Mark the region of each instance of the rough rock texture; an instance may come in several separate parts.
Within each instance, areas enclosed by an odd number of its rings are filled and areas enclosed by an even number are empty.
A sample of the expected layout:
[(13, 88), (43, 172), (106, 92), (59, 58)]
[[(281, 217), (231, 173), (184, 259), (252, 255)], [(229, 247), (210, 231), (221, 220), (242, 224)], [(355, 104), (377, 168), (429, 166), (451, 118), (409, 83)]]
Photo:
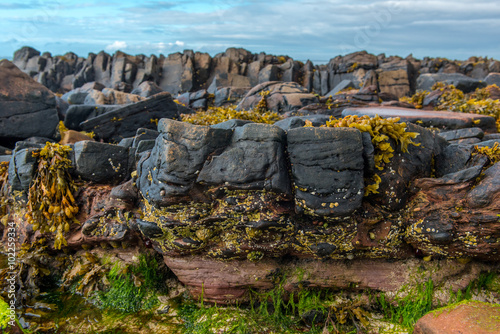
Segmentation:
[(393, 262), (384, 260), (370, 259), (356, 259), (348, 261), (292, 261), (262, 260), (256, 263), (245, 261), (224, 262), (196, 256), (182, 257), (164, 256), (165, 263), (188, 288), (195, 298), (199, 297), (203, 294), (204, 299), (211, 302), (224, 303), (231, 303), (235, 301), (243, 301), (248, 299), (248, 289), (268, 289), (273, 286), (276, 279), (281, 277), (285, 279), (284, 286), (287, 291), (296, 291), (303, 285), (310, 287), (328, 287), (333, 286), (343, 289), (354, 287), (359, 290), (368, 289), (375, 289), (386, 292), (396, 292), (407, 284), (414, 283), (416, 270), (419, 264), (423, 281), (430, 277), (437, 286), (446, 281), (453, 290), (463, 289), (474, 276), (489, 265), (475, 263), (463, 264), (457, 261), (445, 260), (423, 263), (417, 259)]
[(107, 112), (115, 110), (121, 108), (121, 106), (113, 105), (71, 105), (66, 112), (66, 116), (64, 120), (64, 125), (69, 129), (80, 131), (81, 129), (80, 124), (88, 119), (94, 118)]
[[(381, 101), (390, 106), (403, 106), (396, 96), (414, 90), (416, 70), (426, 74), (462, 73), (475, 82), (497, 66), (496, 62), (472, 59), (461, 64), (452, 61), (376, 56), (361, 52), (334, 58), (326, 65), (303, 64), (292, 59), (231, 49), (214, 57), (188, 50), (168, 57), (129, 56), (118, 51), (113, 57), (103, 52), (85, 59), (70, 53), (61, 58), (37, 54), (36, 50), (22, 49), (15, 57), (18, 66), (48, 87), (63, 92), (76, 88), (66, 99), (72, 103), (105, 101), (107, 96), (127, 106), (73, 105), (67, 110), (60, 98), (60, 117), (73, 127), (95, 132), (99, 141), (121, 142), (117, 145), (100, 142), (80, 141), (80, 134), (72, 131), (66, 141), (77, 141), (70, 156), (73, 162), (72, 177), (80, 177), (84, 185), (74, 194), (79, 206), (78, 224), (72, 224), (66, 235), (70, 248), (137, 246), (148, 247), (161, 254), (179, 279), (198, 296), (204, 288), (205, 299), (220, 302), (244, 301), (247, 288), (271, 288), (282, 278), (288, 292), (306, 286), (395, 292), (412, 283), (411, 279), (425, 280), (430, 277), (439, 288), (463, 288), (483, 270), (498, 270), (493, 263), (500, 261), (500, 184), (500, 164), (473, 147), (493, 147), (499, 140), (492, 117), (379, 106)], [(181, 94), (177, 99), (187, 106), (203, 108), (210, 104), (223, 105), (248, 92), (249, 86), (270, 79), (281, 80), (255, 86), (246, 98), (247, 110), (262, 100), (259, 92), (270, 91), (265, 101), (271, 107), (290, 117), (271, 126), (234, 119), (214, 126), (198, 126), (175, 121), (180, 112), (193, 112), (175, 103), (169, 93), (156, 94), (145, 100), (128, 92), (155, 89), (161, 85)], [(362, 114), (400, 117), (409, 123), (406, 130), (419, 133), (406, 154), (390, 139), (395, 155), (378, 170), (373, 163), (377, 147), (368, 133), (352, 128), (319, 128), (331, 115), (338, 117), (343, 114)], [(14, 147), (15, 136), (0, 151), (9, 161), (9, 183), (13, 194), (28, 189), (37, 162), (31, 153), (52, 139), (34, 135)], [(17, 223), (20, 243), (42, 237), (25, 221), (25, 203), (20, 202), (9, 208), (8, 218)], [(327, 93), (345, 79), (343, 86), (357, 89), (319, 99), (308, 91)], [(364, 196), (366, 187), (376, 174), (380, 177), (379, 193)], [(425, 129), (416, 124), (438, 127), (441, 132)], [(22, 96), (22, 104), (33, 98)]]
[(156, 95), (146, 100), (129, 105), (116, 109), (86, 120), (80, 124), (81, 129), (88, 132), (93, 131), (97, 138), (109, 141), (119, 142), (123, 138), (133, 136), (139, 127), (152, 128), (155, 126), (155, 120), (162, 118), (172, 118), (174, 119), (179, 117), (178, 105), (173, 100), (169, 93), (165, 92)]
[[(376, 56), (365, 51), (357, 52), (333, 58), (326, 65), (315, 65), (310, 61), (303, 63), (284, 56), (274, 56), (263, 53), (255, 54), (243, 49), (231, 48), (212, 57), (208, 54), (187, 50), (164, 56), (131, 56), (119, 51), (112, 56), (102, 51), (96, 55), (91, 53), (86, 59), (71, 53), (54, 57), (31, 48), (26, 47), (14, 52), (14, 63), (23, 71), (53, 91), (64, 93), (72, 89), (81, 87), (90, 82), (97, 82), (108, 88), (129, 92), (147, 82), (173, 94), (192, 92), (210, 88), (210, 93), (215, 94), (216, 90), (224, 88), (252, 87), (268, 81), (295, 82), (306, 88), (307, 92), (325, 95), (345, 80), (350, 81), (355, 88), (365, 87), (371, 85), (379, 86), (382, 93), (400, 96), (415, 92), (418, 73), (422, 73), (420, 81), (429, 87), (437, 80), (447, 80), (471, 90), (479, 81), (496, 82), (492, 72), (500, 72), (500, 62), (494, 59), (475, 58), (462, 62), (438, 58), (426, 58), (419, 60), (411, 56), (404, 58), (393, 56), (387, 57), (383, 54)], [(143, 95), (151, 96), (150, 92)]]
[(360, 207), (364, 192), (363, 170), (364, 169), (362, 135), (357, 129), (347, 128), (320, 128), (306, 127), (293, 129), (288, 131), (288, 148), (292, 170), (292, 175), (294, 179), (297, 205), (302, 209), (311, 210), (316, 214), (323, 215), (341, 216), (348, 215)]
[(213, 185), (222, 185), (236, 189), (263, 189), (280, 193), (291, 194), (290, 184), (286, 159), (284, 154), (286, 141), (285, 132), (277, 126), (251, 123), (240, 127), (236, 128), (231, 139), (231, 144), (221, 153), (205, 163), (198, 176), (197, 182)]
[(269, 95), (265, 96), (269, 110), (279, 112), (295, 111), (306, 105), (316, 103), (318, 102), (317, 97), (307, 92), (307, 90), (296, 83), (282, 83), (273, 81), (262, 83), (251, 89), (238, 105), (238, 109), (248, 110), (253, 108), (258, 104), (262, 97), (259, 93), (269, 91)]
[(121, 146), (91, 141), (78, 141), (74, 146), (75, 174), (85, 180), (100, 183), (117, 183), (123, 180), (126, 175), (128, 164), (128, 150)]
[(495, 245), (498, 245), (498, 234), (496, 228), (500, 211), (498, 192), (498, 173), (500, 166), (498, 163), (484, 171), (485, 177), (478, 184), (477, 177), (481, 174), (482, 166), (476, 166), (435, 179), (427, 178), (416, 180), (414, 184), (420, 190), (409, 204), (409, 226), (406, 233), (406, 239), (414, 248), (419, 249), (425, 254), (440, 257), (454, 257), (458, 258), (473, 257), (485, 260), (494, 259), (499, 255)]
[(437, 74), (423, 74), (418, 77), (417, 82), (417, 89), (431, 91), (431, 87), (438, 82), (443, 82), (454, 85), (456, 88), (461, 90), (465, 93), (473, 92), (475, 89), (480, 88), (486, 87), (487, 83), (483, 81), (476, 79), (471, 78), (459, 73), (441, 73)]
[(31, 79), (28, 75), (19, 70), (14, 64), (6, 60), (1, 60), (0, 66), (0, 144), (4, 143), (11, 144), (17, 140), (21, 140), (34, 136), (53, 138), (56, 128), (59, 121), (57, 112), (55, 95), (47, 88)]
[(378, 73), (378, 81), (380, 92), (393, 94), (394, 96), (399, 97), (410, 95), (415, 91), (416, 81), (416, 74), (412, 64), (407, 59), (396, 60), (382, 64), (377, 71)]
[(138, 187), (145, 198), (155, 204), (167, 204), (177, 197), (186, 196), (193, 188), (198, 173), (209, 156), (219, 150), (224, 148), (228, 145), (232, 131), (188, 124), (167, 119), (161, 119), (158, 125), (160, 136), (156, 139), (156, 143), (150, 155), (138, 164)]
[(9, 165), (9, 175), (8, 180), (12, 191), (23, 191), (28, 192), (33, 176), (35, 170), (36, 158), (33, 157), (32, 153), (44, 145), (31, 144), (22, 142), (18, 142), (12, 153)]
[(467, 301), (454, 305), (438, 309), (427, 314), (416, 322), (413, 334), (450, 334), (454, 333), (471, 334), (477, 334), (498, 333), (500, 326), (500, 306), (497, 304), (492, 304), (476, 301)]

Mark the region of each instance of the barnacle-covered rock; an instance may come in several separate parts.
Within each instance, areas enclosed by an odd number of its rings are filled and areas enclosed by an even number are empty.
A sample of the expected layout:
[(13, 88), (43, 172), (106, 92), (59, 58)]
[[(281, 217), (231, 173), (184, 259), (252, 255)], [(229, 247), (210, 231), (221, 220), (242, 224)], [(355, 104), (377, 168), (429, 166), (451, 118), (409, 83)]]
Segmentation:
[(263, 189), (286, 194), (291, 194), (285, 150), (285, 132), (276, 126), (263, 124), (251, 123), (235, 129), (230, 145), (221, 153), (205, 163), (198, 176), (197, 182), (205, 183), (209, 185), (221, 185), (236, 189)]
[(74, 173), (85, 180), (100, 183), (118, 183), (124, 179), (128, 170), (128, 160), (129, 158), (128, 149), (121, 146), (91, 141), (81, 141), (74, 144), (75, 169)]
[(193, 189), (197, 176), (206, 160), (212, 155), (217, 154), (228, 145), (232, 134), (232, 130), (216, 129), (205, 126), (199, 126), (167, 119), (161, 119), (158, 125), (158, 129), (160, 133), (155, 145), (150, 154), (138, 163), (138, 187), (145, 198), (152, 203), (159, 206), (178, 201), (180, 197), (186, 197)]
[(303, 127), (289, 130), (287, 140), (295, 192), (296, 202), (298, 207), (315, 214), (325, 216), (344, 216), (350, 214), (360, 207), (364, 192), (363, 172), (364, 168), (362, 136), (359, 130), (350, 128), (323, 128)]

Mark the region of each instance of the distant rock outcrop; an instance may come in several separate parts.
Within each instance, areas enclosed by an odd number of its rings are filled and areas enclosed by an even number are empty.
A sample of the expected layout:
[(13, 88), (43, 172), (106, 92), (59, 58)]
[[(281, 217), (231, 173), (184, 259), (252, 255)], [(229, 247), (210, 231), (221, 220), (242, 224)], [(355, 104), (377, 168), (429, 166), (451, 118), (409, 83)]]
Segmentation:
[(0, 144), (12, 144), (17, 140), (22, 140), (33, 136), (53, 138), (59, 120), (56, 106), (56, 97), (49, 89), (31, 79), (28, 75), (19, 70), (14, 64), (6, 60), (0, 61)]

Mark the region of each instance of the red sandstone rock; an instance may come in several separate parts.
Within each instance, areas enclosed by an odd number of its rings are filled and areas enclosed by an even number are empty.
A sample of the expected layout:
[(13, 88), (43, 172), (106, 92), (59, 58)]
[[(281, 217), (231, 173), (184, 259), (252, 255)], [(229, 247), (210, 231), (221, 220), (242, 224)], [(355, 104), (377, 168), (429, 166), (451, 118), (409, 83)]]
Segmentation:
[(203, 295), (205, 301), (221, 304), (233, 303), (246, 300), (248, 289), (270, 289), (283, 279), (285, 290), (290, 291), (297, 290), (302, 286), (326, 288), (353, 289), (357, 290), (370, 289), (387, 292), (396, 292), (406, 285), (415, 284), (416, 271), (420, 270), (419, 283), (431, 278), (436, 286), (446, 281), (455, 290), (466, 288), (468, 283), (479, 275), (480, 271), (486, 269), (487, 265), (476, 263), (465, 264), (450, 260), (426, 262), (416, 259), (401, 260), (396, 262), (378, 259), (356, 259), (349, 261), (327, 261), (301, 260), (286, 262), (270, 259), (264, 259), (258, 262), (236, 260), (230, 261), (221, 261), (199, 256), (172, 257), (164, 255), (164, 261), (182, 283), (188, 288), (195, 298), (199, 298)]
[(436, 310), (427, 314), (417, 321), (413, 334), (475, 334), (500, 333), (500, 305), (495, 304), (491, 304), (475, 301), (466, 301), (466, 302)]

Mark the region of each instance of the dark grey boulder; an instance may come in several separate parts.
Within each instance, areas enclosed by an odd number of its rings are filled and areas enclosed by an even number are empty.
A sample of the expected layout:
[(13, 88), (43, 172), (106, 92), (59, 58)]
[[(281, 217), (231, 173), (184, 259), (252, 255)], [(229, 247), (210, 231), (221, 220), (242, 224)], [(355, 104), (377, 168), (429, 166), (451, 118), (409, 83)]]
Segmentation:
[(478, 138), (480, 139), (484, 137), (484, 132), (482, 129), (478, 128), (468, 128), (464, 129), (461, 129), (442, 132), (438, 133), (438, 135), (442, 137), (448, 141), (469, 138)]
[(441, 154), (437, 155), (435, 158), (435, 171), (437, 178), (448, 174), (457, 172), (465, 168), (466, 165), (471, 158), (471, 154), (473, 149), (471, 145), (458, 145), (450, 145), (444, 148)]
[(150, 151), (152, 150), (155, 144), (156, 140), (154, 139), (151, 139), (147, 140), (143, 140), (139, 141), (137, 146), (133, 148), (136, 148), (136, 154), (139, 154), (143, 152)]
[(500, 139), (500, 133), (494, 133), (490, 134), (486, 134), (483, 138), (483, 141), (486, 141), (496, 139)]
[(127, 148), (131, 148), (135, 139), (135, 137), (126, 137), (128, 138), (123, 138), (117, 145)]
[(30, 137), (35, 136), (53, 138), (59, 121), (55, 95), (45, 87), (32, 79), (20, 70), (12, 63), (6, 60), (1, 60), (0, 65), (0, 143), (10, 143)]
[(492, 85), (494, 84), (500, 87), (500, 73), (489, 73), (484, 79), (484, 80), (488, 85)]
[(465, 139), (450, 140), (449, 142), (450, 144), (465, 145), (472, 145), (480, 143), (482, 141), (478, 138), (463, 138)]
[(141, 141), (148, 140), (156, 140), (159, 134), (159, 132), (155, 130), (144, 128), (138, 128), (132, 145), (132, 147), (138, 147), (138, 146)]
[(465, 93), (472, 92), (478, 88), (486, 87), (487, 83), (478, 79), (474, 79), (459, 73), (435, 73), (433, 74), (427, 73), (425, 74), (421, 74), (417, 79), (417, 90), (422, 90), (431, 91), (434, 84), (438, 82), (443, 82), (448, 85), (451, 84)]
[(127, 175), (128, 165), (128, 149), (121, 146), (110, 144), (91, 141), (81, 141), (74, 144), (74, 174), (85, 180), (97, 183), (114, 184), (124, 180)]
[(175, 119), (179, 117), (178, 105), (173, 100), (172, 96), (167, 92), (163, 92), (155, 95), (149, 99), (125, 106), (87, 120), (80, 124), (82, 130), (89, 132), (93, 131), (97, 138), (105, 141), (118, 142), (123, 138), (134, 136), (138, 128), (147, 128), (151, 129), (157, 126), (154, 121), (165, 117)]
[(412, 145), (408, 145), (408, 152), (404, 153), (402, 152), (399, 144), (396, 144), (391, 138), (390, 143), (394, 150), (394, 155), (390, 160), (390, 162), (383, 165), (383, 170), (375, 170), (375, 172), (381, 179), (379, 186), (378, 193), (370, 195), (367, 199), (371, 203), (383, 206), (391, 210), (398, 210), (404, 207), (411, 196), (412, 192), (409, 186), (413, 180), (430, 176), (432, 172), (432, 166), (433, 158), (442, 153), (445, 148), (448, 144), (444, 139), (436, 135), (428, 129), (409, 123), (405, 131), (412, 132), (417, 132), (419, 135), (412, 141), (419, 146)]
[(454, 173), (447, 174), (442, 177), (439, 179), (442, 183), (443, 184), (454, 184), (466, 182), (474, 180), (481, 174), (483, 166), (474, 166), (466, 169), (461, 170)]
[(233, 189), (263, 189), (280, 193), (291, 194), (290, 184), (285, 153), (285, 132), (277, 126), (265, 124), (252, 123), (235, 128), (230, 145), (221, 153), (206, 161), (197, 178), (197, 182), (204, 183), (210, 185), (226, 186)]
[(137, 185), (143, 196), (151, 203), (160, 206), (175, 202), (190, 200), (188, 196), (194, 186), (198, 174), (209, 156), (219, 153), (228, 145), (231, 139), (232, 130), (216, 129), (205, 126), (199, 126), (168, 119), (160, 119), (158, 129), (160, 133), (150, 154), (144, 155), (137, 165), (138, 178)]
[(18, 191), (23, 191), (27, 193), (34, 175), (36, 166), (37, 158), (33, 156), (33, 152), (37, 151), (45, 145), (41, 144), (37, 144), (21, 142), (18, 142), (12, 153), (9, 165), (8, 174), (8, 180), (11, 187), (11, 192)]
[(362, 134), (355, 128), (320, 128), (306, 127), (291, 129), (288, 133), (288, 150), (293, 180), (295, 187), (296, 202), (301, 209), (310, 210), (315, 214), (329, 216), (344, 216), (352, 213), (361, 206), (364, 192), (363, 172), (364, 168)]
[(117, 109), (123, 107), (119, 105), (81, 105), (71, 105), (66, 112), (66, 116), (64, 120), (64, 124), (67, 128), (72, 130), (81, 131), (80, 123), (81, 123), (87, 120)]
[(500, 139), (490, 139), (492, 140), (483, 141), (477, 144), (477, 146), (482, 147), (488, 147), (492, 148), (493, 147), (497, 144), (500, 145)]
[(484, 173), (484, 177), (475, 188), (470, 191), (467, 195), (467, 202), (471, 208), (475, 208), (484, 207), (490, 204), (495, 197), (500, 193), (500, 163), (496, 163), (496, 164), (487, 169)]

